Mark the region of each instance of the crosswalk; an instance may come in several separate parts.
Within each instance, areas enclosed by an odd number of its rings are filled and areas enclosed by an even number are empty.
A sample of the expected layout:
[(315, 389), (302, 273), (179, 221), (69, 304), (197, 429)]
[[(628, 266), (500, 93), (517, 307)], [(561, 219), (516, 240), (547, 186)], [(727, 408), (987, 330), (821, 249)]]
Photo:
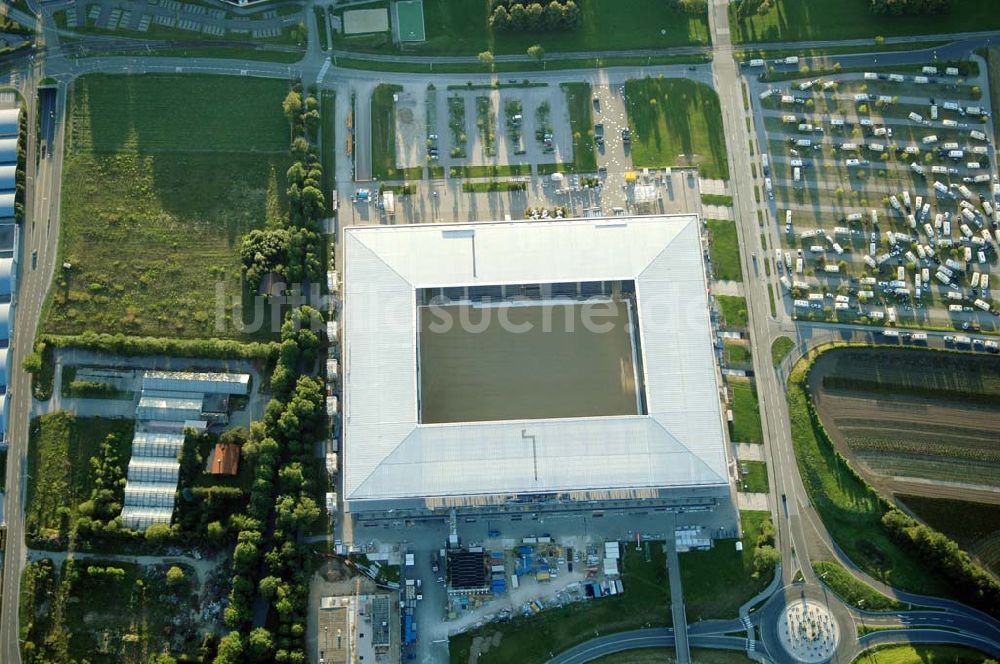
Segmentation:
[[(741, 622), (748, 633), (753, 635), (754, 634), (752, 622), (748, 616), (745, 615), (741, 617)], [(746, 649), (748, 653), (752, 653), (756, 651), (756, 642), (752, 635), (747, 639)]]

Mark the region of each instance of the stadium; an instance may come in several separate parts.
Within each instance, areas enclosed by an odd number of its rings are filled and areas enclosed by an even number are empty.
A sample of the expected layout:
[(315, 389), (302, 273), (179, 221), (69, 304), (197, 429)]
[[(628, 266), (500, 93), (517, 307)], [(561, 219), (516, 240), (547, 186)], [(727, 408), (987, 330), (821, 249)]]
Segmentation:
[(443, 509), (505, 511), (516, 505), (584, 509), (651, 501), (692, 511), (731, 508), (730, 463), (714, 348), (698, 217), (675, 216), (347, 228), (344, 232), (344, 325), (343, 494), (349, 512), (391, 511), (417, 515)]

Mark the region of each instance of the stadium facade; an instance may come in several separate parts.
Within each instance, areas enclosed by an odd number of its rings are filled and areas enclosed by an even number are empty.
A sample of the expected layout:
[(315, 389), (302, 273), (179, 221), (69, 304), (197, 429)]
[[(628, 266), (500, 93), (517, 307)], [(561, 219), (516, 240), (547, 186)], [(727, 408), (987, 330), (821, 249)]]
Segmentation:
[[(348, 512), (363, 513), (392, 510), (394, 516), (432, 514), (440, 510), (509, 512), (518, 509), (598, 509), (639, 504), (689, 511), (728, 510), (736, 517), (731, 479), (733, 467), (720, 391), (699, 221), (695, 215), (347, 228), (344, 232), (343, 382), (343, 496)], [(427, 332), (421, 320), (434, 305), (464, 306), (472, 309), (583, 304), (627, 301), (633, 342), (628, 358), (621, 361), (622, 383), (636, 390), (636, 406), (626, 414), (484, 419), (473, 421), (423, 421), (422, 379), (421, 334)], [(531, 381), (532, 358), (510, 357)], [(575, 358), (586, 366), (590, 357)]]

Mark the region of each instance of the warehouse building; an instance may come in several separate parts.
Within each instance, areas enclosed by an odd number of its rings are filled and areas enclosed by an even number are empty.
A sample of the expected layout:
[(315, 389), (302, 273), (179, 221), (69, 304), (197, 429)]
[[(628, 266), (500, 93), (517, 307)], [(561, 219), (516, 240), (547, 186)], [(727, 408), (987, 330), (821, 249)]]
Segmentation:
[[(687, 511), (716, 511), (735, 525), (737, 518), (730, 480), (731, 461), (722, 406), (698, 217), (689, 215), (627, 218), (345, 228), (343, 342), (340, 362), (344, 476), (342, 494), (349, 511), (377, 519), (377, 512), (392, 508), (395, 516), (433, 514), (441, 510), (464, 512), (620, 507), (636, 503)], [(607, 330), (589, 320), (600, 307)]]

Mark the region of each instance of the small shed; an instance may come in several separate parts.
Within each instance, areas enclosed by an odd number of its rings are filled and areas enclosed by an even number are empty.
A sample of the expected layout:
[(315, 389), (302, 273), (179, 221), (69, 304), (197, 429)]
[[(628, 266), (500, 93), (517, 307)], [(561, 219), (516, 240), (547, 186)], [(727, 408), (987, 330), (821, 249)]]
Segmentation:
[(240, 446), (230, 443), (217, 443), (214, 449), (210, 464), (210, 473), (214, 475), (224, 475), (235, 476), (238, 472), (240, 456)]

